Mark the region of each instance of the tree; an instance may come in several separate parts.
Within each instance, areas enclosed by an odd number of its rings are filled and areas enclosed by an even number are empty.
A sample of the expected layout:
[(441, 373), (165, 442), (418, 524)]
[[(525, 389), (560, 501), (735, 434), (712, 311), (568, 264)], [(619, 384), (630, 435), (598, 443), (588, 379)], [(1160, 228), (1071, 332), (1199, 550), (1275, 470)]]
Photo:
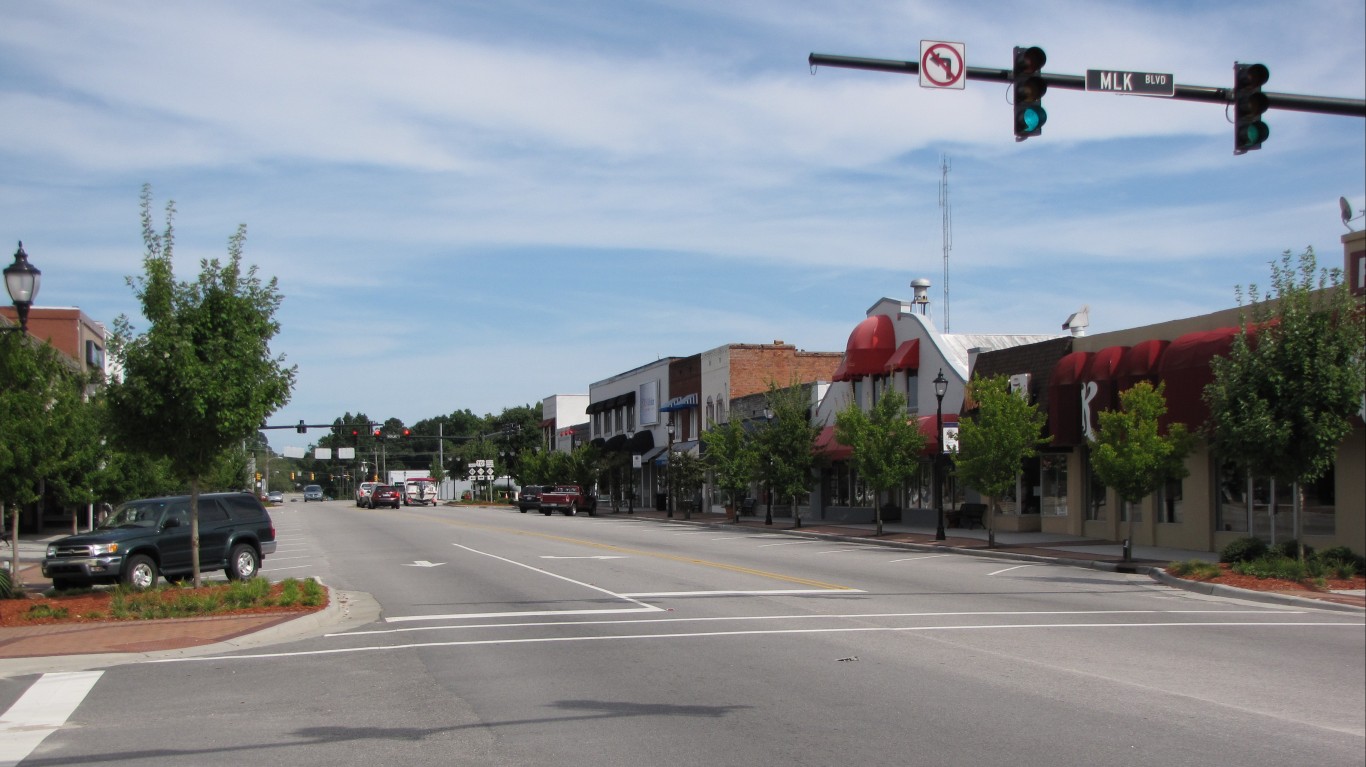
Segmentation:
[[(1193, 439), (1183, 424), (1173, 423), (1163, 435), (1158, 423), (1167, 410), (1163, 384), (1155, 388), (1145, 380), (1120, 393), (1120, 410), (1103, 410), (1098, 414), (1099, 426), (1091, 457), (1094, 471), (1104, 484), (1113, 488), (1123, 501), (1135, 505), (1170, 480), (1184, 478), (1188, 473), (1183, 461), (1193, 448)], [(1134, 514), (1129, 513), (1128, 541), (1133, 541)], [(1127, 545), (1124, 550), (1125, 560), (1131, 559), (1131, 548)]]
[[(690, 452), (679, 451), (671, 453), (668, 469), (668, 477), (671, 493), (676, 500), (682, 500), (687, 504), (688, 500), (696, 497), (704, 481), (706, 466), (699, 456)], [(684, 505), (684, 519), (690, 519), (692, 505)]]
[(6, 332), (0, 334), (0, 408), (0, 492), (0, 520), (9, 515), (11, 570), (17, 580), (19, 517), (22, 506), (36, 502), (42, 497), (44, 484), (49, 477), (58, 476), (72, 460), (72, 447), (64, 430), (81, 405), (80, 396), (84, 382), (50, 345), (36, 342), (26, 334)]
[(701, 435), (705, 465), (713, 472), (717, 487), (727, 494), (738, 524), (742, 503), (750, 485), (757, 478), (759, 467), (759, 455), (755, 446), (755, 441), (748, 432), (743, 421), (733, 418), (722, 424), (715, 424)]
[(988, 535), (994, 545), (994, 503), (1014, 486), (1022, 470), (1022, 462), (1036, 455), (1038, 447), (1048, 441), (1040, 437), (1047, 416), (1023, 394), (1010, 392), (1008, 380), (1004, 375), (971, 380), (967, 386), (970, 399), (977, 403), (977, 414), (959, 423), (959, 450), (953, 457), (961, 483), (980, 491), (988, 500)]
[(808, 394), (806, 388), (794, 380), (785, 388), (778, 388), (775, 382), (770, 381), (766, 396), (767, 406), (773, 416), (766, 427), (759, 433), (758, 440), (761, 456), (761, 474), (773, 493), (790, 499), (795, 528), (802, 525), (797, 503), (801, 495), (809, 492), (815, 459), (814, 448), (819, 431), (810, 424)]
[[(1228, 356), (1211, 359), (1214, 381), (1203, 391), (1211, 413), (1210, 443), (1215, 453), (1255, 475), (1295, 485), (1295, 538), (1299, 539), (1299, 486), (1320, 479), (1334, 463), (1338, 446), (1351, 431), (1351, 417), (1361, 411), (1366, 380), (1366, 314), (1337, 269), (1319, 270), (1312, 247), (1295, 259), (1287, 249), (1278, 263), (1271, 262), (1271, 289), (1263, 296), (1254, 283), (1246, 291), (1251, 303), (1244, 315)], [(1244, 300), (1241, 289), (1237, 291), (1240, 306)]]
[(214, 259), (201, 261), (201, 274), (196, 282), (177, 282), (173, 273), (174, 202), (166, 204), (166, 229), (159, 235), (153, 228), (150, 186), (144, 186), (142, 197), (142, 231), (145, 248), (143, 277), (127, 279), (150, 326), (138, 336), (126, 314), (116, 318), (110, 349), (122, 372), (122, 379), (112, 382), (108, 391), (113, 423), (118, 437), (131, 448), (168, 458), (173, 474), (189, 482), (191, 499), (191, 549), (194, 586), (200, 586), (198, 503), (202, 479), (211, 472), (222, 453), (254, 437), (265, 418), (288, 402), (296, 370), (270, 354), (269, 343), (280, 328), (274, 316), (282, 300), (275, 278), (263, 284), (254, 265), (243, 273), (242, 264), (245, 224), (229, 238), (227, 263)]
[(836, 415), (836, 439), (852, 449), (850, 463), (859, 475), (874, 491), (876, 534), (881, 535), (884, 529), (880, 501), (883, 493), (905, 483), (917, 470), (926, 439), (917, 426), (908, 422), (905, 396), (895, 391), (886, 391), (870, 411), (865, 413), (855, 402)]

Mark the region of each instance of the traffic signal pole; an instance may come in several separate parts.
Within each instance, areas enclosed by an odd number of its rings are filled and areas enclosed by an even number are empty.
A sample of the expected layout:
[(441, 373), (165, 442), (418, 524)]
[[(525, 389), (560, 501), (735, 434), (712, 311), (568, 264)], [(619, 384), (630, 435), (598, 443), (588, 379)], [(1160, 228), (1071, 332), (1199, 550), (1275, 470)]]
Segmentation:
[[(1366, 118), (1366, 100), (1282, 93), (1267, 92), (1268, 108), (1273, 109)], [(808, 61), (813, 71), (820, 66), (867, 70), (919, 76), (920, 71), (919, 62), (863, 58), (815, 53), (810, 53)], [(1227, 105), (1234, 103), (1234, 88), (1185, 85), (1177, 84), (1173, 96), (1160, 98), (1217, 103)], [(965, 79), (1010, 84), (1014, 78), (1013, 68), (989, 68), (969, 66), (965, 68)], [(1040, 72), (1039, 76), (1050, 89), (1086, 90), (1086, 77), (1074, 75), (1048, 74)]]

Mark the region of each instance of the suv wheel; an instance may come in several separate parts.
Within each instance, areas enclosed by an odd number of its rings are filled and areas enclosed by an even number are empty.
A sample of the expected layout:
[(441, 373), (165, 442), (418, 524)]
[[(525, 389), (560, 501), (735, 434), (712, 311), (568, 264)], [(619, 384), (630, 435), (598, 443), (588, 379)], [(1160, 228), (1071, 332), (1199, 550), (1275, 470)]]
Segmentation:
[(227, 564), (226, 573), (229, 580), (249, 580), (255, 576), (259, 570), (259, 559), (254, 548), (247, 544), (239, 544), (233, 547)]
[(129, 558), (121, 578), (124, 583), (136, 589), (143, 590), (154, 587), (158, 579), (158, 570), (154, 561), (148, 556), (139, 554)]
[(567, 516), (575, 516), (577, 513), (577, 508), (576, 504), (571, 504), (568, 508), (564, 513)]

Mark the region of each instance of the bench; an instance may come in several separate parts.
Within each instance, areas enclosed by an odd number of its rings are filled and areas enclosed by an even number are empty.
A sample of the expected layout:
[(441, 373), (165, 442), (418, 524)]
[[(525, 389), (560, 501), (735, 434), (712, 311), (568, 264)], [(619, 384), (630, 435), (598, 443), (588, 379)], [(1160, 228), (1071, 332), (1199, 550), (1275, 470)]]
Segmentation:
[(961, 526), (971, 530), (974, 526), (985, 528), (983, 518), (987, 508), (985, 504), (979, 503), (963, 503), (958, 510), (959, 524), (954, 526)]

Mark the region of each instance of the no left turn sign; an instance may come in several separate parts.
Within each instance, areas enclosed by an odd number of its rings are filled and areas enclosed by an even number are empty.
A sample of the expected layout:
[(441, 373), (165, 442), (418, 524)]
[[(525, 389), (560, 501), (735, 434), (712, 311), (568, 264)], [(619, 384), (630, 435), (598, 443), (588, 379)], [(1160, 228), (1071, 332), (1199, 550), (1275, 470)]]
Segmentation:
[(921, 40), (920, 85), (927, 88), (965, 89), (965, 43)]

